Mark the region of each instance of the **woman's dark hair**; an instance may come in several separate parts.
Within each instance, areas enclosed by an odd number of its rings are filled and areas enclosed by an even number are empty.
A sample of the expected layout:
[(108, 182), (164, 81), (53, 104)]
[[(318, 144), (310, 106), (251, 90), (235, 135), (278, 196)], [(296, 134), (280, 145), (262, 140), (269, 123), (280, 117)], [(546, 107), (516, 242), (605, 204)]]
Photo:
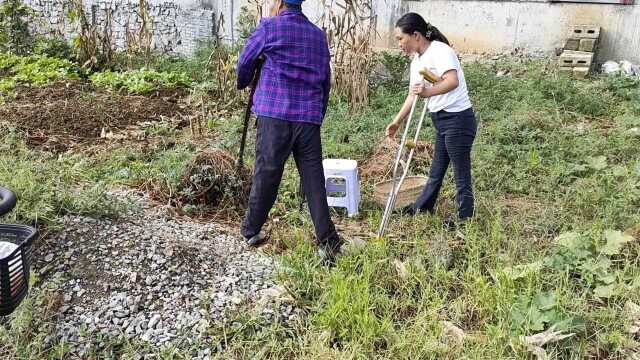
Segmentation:
[(417, 32), (424, 36), (428, 41), (440, 41), (450, 46), (448, 39), (435, 27), (425, 21), (423, 17), (416, 13), (407, 13), (400, 18), (396, 23), (396, 27), (400, 28), (403, 33), (411, 35)]

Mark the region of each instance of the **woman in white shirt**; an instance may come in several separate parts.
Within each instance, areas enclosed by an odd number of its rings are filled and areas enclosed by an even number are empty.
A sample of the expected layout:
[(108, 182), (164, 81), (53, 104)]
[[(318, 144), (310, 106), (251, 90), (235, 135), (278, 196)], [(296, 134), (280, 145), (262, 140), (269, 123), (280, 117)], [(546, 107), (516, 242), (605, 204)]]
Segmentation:
[[(407, 13), (396, 22), (395, 35), (401, 49), (407, 54), (413, 56), (410, 68), (410, 91), (400, 111), (386, 129), (387, 136), (394, 137), (398, 129), (409, 113), (415, 97), (429, 98), (428, 108), (436, 131), (436, 138), (434, 156), (428, 180), (420, 196), (413, 205), (404, 210), (411, 214), (423, 211), (433, 212), (449, 162), (453, 164), (456, 187), (456, 202), (458, 206), (458, 216), (447, 219), (446, 226), (453, 226), (473, 216), (474, 208), (474, 199), (472, 187), (470, 151), (476, 135), (477, 124), (468, 93), (463, 71), (457, 56), (444, 35), (435, 27), (426, 22), (421, 16), (415, 13)], [(420, 71), (425, 68), (441, 79), (430, 87), (423, 79)]]

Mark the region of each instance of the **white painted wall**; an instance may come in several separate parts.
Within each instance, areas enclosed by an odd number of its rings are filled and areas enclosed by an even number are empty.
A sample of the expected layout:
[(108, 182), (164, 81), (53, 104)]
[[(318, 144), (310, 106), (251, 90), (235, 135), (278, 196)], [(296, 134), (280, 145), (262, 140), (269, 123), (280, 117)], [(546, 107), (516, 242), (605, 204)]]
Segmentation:
[(597, 24), (602, 27), (601, 40), (598, 56), (599, 61), (626, 59), (640, 64), (640, 5), (581, 4), (573, 3), (553, 3), (541, 1), (522, 1), (430, 0), (428, 1), (404, 1), (401, 12), (410, 11), (418, 12), (435, 25), (444, 33), (460, 52), (499, 52), (520, 47), (535, 51), (537, 50), (551, 53), (555, 49), (563, 46), (571, 24)]

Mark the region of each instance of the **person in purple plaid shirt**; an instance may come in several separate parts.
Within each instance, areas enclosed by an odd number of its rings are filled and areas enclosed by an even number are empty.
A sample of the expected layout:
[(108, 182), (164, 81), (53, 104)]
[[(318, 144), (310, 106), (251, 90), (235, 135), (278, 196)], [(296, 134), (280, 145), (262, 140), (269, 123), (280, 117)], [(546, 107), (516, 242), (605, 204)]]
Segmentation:
[(340, 250), (343, 241), (337, 233), (330, 216), (325, 190), (320, 129), (327, 107), (330, 89), (330, 55), (325, 33), (308, 20), (301, 10), (302, 0), (276, 0), (272, 5), (272, 17), (263, 19), (248, 40), (239, 60), (237, 70), (237, 87), (242, 90), (251, 84), (259, 62), (263, 61), (253, 101), (253, 111), (257, 116), (256, 158), (252, 185), (247, 212), (240, 231), (250, 246), (258, 246), (268, 239), (262, 228), (276, 199), (286, 160), (293, 153), (308, 203), (319, 247), (320, 256), (325, 264), (332, 264)]

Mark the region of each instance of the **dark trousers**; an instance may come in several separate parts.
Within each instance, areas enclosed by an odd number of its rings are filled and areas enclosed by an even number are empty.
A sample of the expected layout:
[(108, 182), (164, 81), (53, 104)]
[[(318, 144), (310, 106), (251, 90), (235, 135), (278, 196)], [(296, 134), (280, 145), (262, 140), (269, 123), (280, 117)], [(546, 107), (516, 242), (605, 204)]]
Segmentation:
[(428, 180), (421, 194), (413, 206), (413, 210), (422, 210), (433, 211), (449, 164), (453, 163), (456, 186), (456, 200), (459, 218), (464, 219), (473, 216), (474, 208), (474, 199), (472, 187), (470, 152), (476, 135), (477, 125), (473, 109), (470, 108), (461, 112), (453, 113), (442, 111), (430, 114), (436, 131), (436, 139), (434, 155)]
[(275, 202), (285, 165), (289, 155), (293, 153), (308, 204), (317, 237), (319, 243), (334, 246), (338, 245), (339, 239), (329, 213), (326, 196), (325, 181), (322, 160), (322, 151), (319, 125), (291, 122), (283, 120), (259, 116), (257, 129), (256, 150), (252, 188), (250, 194), (247, 212), (240, 231), (244, 237), (249, 238), (259, 233), (267, 218), (270, 210)]

